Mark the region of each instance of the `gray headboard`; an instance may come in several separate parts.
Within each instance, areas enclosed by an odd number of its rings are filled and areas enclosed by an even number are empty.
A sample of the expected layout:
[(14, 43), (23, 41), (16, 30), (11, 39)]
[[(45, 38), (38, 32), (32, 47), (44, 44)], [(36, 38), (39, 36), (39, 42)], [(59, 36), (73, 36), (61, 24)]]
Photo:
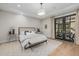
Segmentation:
[(18, 30), (18, 35), (20, 35), (21, 31), (26, 31), (31, 32), (32, 31), (36, 32), (36, 28), (34, 27), (19, 27)]

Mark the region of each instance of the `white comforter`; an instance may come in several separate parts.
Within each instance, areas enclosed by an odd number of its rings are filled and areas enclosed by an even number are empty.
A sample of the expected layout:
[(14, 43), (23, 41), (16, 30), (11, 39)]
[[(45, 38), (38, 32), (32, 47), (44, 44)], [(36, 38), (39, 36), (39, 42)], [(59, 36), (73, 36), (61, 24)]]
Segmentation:
[(48, 39), (47, 38), (45, 35), (41, 34), (29, 34), (27, 35), (20, 35), (20, 39), (22, 47), (26, 47), (24, 46), (28, 47), (29, 46), (28, 42), (31, 42), (29, 43), (33, 44), (37, 42), (40, 42)]

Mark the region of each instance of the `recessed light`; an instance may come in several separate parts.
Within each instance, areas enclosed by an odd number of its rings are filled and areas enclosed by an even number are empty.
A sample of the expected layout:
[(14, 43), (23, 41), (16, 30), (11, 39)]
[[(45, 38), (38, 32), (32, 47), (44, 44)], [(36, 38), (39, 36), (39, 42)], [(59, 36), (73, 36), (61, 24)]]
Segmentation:
[(21, 7), (22, 6), (18, 4), (17, 7)]

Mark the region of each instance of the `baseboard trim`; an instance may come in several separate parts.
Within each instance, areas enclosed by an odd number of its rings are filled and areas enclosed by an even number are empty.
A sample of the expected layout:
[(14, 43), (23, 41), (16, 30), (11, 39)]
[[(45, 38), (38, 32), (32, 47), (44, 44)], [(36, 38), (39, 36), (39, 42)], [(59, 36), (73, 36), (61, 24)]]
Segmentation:
[(12, 40), (14, 41), (9, 41), (0, 43), (0, 45), (12, 42), (16, 41), (18, 40)]

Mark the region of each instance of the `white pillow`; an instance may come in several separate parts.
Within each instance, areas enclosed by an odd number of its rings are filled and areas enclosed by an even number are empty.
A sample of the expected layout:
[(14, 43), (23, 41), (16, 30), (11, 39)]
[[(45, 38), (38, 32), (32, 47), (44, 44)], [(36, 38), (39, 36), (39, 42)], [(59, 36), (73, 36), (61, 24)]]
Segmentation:
[(30, 35), (31, 33), (30, 32), (26, 32), (26, 35)]
[(33, 31), (30, 33), (35, 34), (35, 32)]
[(24, 31), (22, 31), (21, 30), (20, 35), (24, 35)]
[(35, 32), (33, 30), (30, 34), (30, 32), (26, 32), (26, 35), (35, 34)]

